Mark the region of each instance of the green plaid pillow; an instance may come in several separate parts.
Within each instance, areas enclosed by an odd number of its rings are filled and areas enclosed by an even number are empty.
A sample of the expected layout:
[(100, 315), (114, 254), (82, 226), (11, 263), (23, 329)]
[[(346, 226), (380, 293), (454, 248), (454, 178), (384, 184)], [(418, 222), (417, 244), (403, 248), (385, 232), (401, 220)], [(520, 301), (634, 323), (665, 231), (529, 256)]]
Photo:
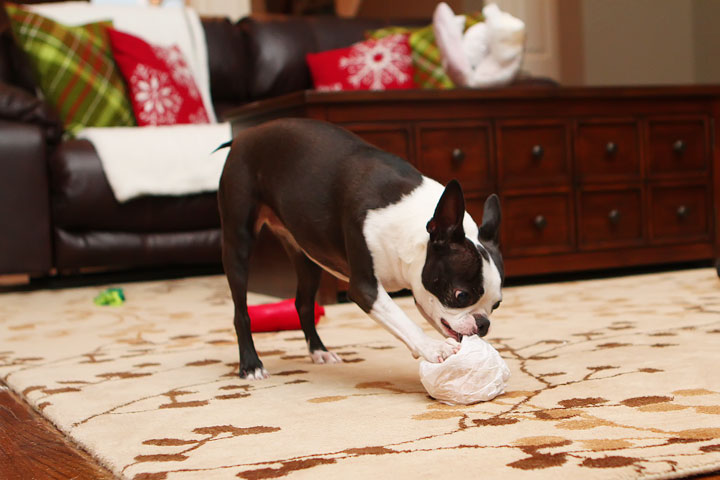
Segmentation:
[(99, 22), (76, 27), (65, 26), (47, 18), (20, 8), (13, 4), (6, 4), (6, 8), (17, 44), (26, 54), (37, 76), (37, 83), (45, 98), (58, 111), (68, 133), (73, 135), (85, 126), (132, 126), (136, 124), (124, 82), (115, 65), (106, 30), (112, 22)]
[[(434, 89), (446, 89), (453, 88), (454, 84), (446, 74), (442, 66), (441, 55), (436, 43), (432, 24), (425, 27), (414, 29), (392, 26), (367, 33), (369, 38), (379, 39), (392, 34), (402, 33), (409, 34), (409, 43), (412, 50), (411, 56), (415, 72), (414, 79), (417, 86), (421, 88)], [(485, 19), (480, 13), (466, 15), (465, 29)]]

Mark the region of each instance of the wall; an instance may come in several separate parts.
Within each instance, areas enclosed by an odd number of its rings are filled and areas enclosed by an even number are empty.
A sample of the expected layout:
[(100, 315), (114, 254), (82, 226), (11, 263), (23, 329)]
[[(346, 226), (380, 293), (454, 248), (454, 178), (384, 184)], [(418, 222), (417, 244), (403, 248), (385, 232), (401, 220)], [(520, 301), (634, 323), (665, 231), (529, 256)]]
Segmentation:
[(242, 17), (249, 15), (251, 10), (251, 4), (250, 0), (186, 0), (187, 4), (197, 10), (200, 15), (213, 16), (228, 16), (231, 20), (236, 20)]
[(521, 66), (522, 71), (540, 77), (548, 77), (556, 80), (560, 78), (561, 71), (560, 56), (560, 44), (558, 19), (559, 7), (559, 0), (495, 0), (500, 9), (524, 21), (525, 25), (525, 48), (523, 62)]
[(586, 67), (585, 82), (589, 84), (611, 85), (624, 84), (661, 84), (692, 83), (695, 75), (692, 33), (693, 25), (692, 2), (681, 0), (585, 0), (583, 4)]
[(693, 31), (695, 62), (695, 82), (700, 83), (720, 83), (720, 28), (718, 28), (718, 20), (720, 20), (720, 0), (693, 0), (694, 9), (693, 16)]
[[(438, 2), (437, 0), (412, 0), (396, 1), (388, 0), (335, 0), (335, 8), (338, 15), (344, 17), (353, 17), (383, 19), (430, 19)], [(469, 1), (457, 0), (444, 0), (456, 12), (463, 12), (468, 11), (465, 4), (469, 3), (471, 7), (475, 4), (482, 4), (482, 0)]]
[(596, 85), (720, 83), (720, 31), (717, 26), (717, 21), (720, 17), (720, 0), (580, 0), (581, 4), (582, 37), (585, 69), (582, 83)]

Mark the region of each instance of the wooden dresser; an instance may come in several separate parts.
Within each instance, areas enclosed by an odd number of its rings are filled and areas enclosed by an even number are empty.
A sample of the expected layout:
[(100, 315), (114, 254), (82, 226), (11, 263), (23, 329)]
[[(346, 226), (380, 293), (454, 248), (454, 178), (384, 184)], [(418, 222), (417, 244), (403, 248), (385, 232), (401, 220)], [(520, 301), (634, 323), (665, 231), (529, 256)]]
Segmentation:
[(480, 222), (484, 198), (494, 191), (500, 195), (503, 214), (501, 241), (508, 276), (512, 276), (711, 259), (720, 256), (720, 154), (716, 145), (720, 112), (720, 87), (684, 87), (610, 88), (533, 87), (478, 90), (366, 92), (325, 92), (305, 91), (248, 105), (230, 115), (236, 129), (281, 116), (297, 116), (328, 120), (349, 129), (379, 147), (407, 159), (426, 175), (444, 183), (455, 177), (462, 183), (470, 213)]

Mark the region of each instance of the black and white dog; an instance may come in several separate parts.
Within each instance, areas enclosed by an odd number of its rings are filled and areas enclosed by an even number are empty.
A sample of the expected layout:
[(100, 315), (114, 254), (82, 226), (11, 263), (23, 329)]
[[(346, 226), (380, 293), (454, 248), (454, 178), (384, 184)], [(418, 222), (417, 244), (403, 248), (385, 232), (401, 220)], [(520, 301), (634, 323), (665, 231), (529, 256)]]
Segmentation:
[[(498, 246), (500, 207), (497, 195), (491, 195), (485, 202), (482, 223), (479, 227), (466, 212), (460, 184), (454, 180), (445, 187), (426, 177), (401, 158), (375, 148), (348, 131), (328, 123), (306, 119), (280, 119), (245, 130), (219, 149), (231, 145), (218, 190), (223, 242), (223, 263), (234, 302), (234, 322), (240, 354), (240, 378), (261, 379), (268, 375), (254, 348), (246, 302), (249, 260), (254, 237), (265, 224), (280, 238), (293, 262), (298, 280), (296, 306), (312, 360), (317, 363), (341, 362), (338, 356), (325, 348), (315, 329), (313, 309), (322, 269), (349, 283), (348, 298), (406, 344), (415, 358), (421, 356), (429, 362), (441, 362), (458, 350), (462, 335), (486, 335), (490, 326), (489, 315), (500, 304), (504, 267)], [(393, 301), (387, 292), (410, 288), (420, 313), (445, 337), (443, 341), (429, 337)]]

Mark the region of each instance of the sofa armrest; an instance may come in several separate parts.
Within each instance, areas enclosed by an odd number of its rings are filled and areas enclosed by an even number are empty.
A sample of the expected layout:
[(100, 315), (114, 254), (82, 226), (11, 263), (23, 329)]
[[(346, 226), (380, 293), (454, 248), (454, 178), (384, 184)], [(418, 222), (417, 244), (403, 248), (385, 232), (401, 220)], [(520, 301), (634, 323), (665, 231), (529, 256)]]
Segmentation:
[(6, 83), (0, 82), (0, 119), (16, 122), (27, 123), (38, 125), (44, 132), (47, 142), (56, 143), (60, 138), (63, 130), (61, 122), (53, 109), (45, 102), (22, 89)]
[(0, 119), (0, 274), (47, 274), (51, 268), (51, 239), (49, 197), (46, 156), (47, 148), (43, 128), (39, 125), (4, 120)]

